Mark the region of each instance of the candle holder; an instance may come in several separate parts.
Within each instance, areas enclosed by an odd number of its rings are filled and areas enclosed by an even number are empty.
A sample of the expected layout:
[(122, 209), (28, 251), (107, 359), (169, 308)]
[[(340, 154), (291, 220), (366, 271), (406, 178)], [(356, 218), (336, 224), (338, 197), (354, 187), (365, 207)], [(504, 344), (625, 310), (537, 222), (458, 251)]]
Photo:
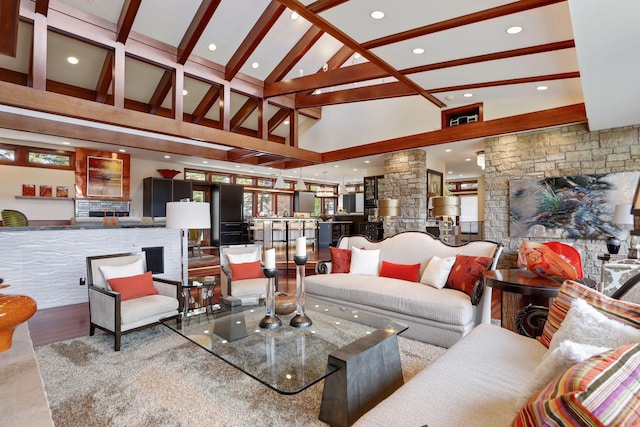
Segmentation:
[(303, 328), (311, 326), (313, 322), (304, 312), (304, 287), (305, 265), (307, 261), (307, 256), (295, 256), (294, 259), (296, 266), (296, 313), (290, 322), (290, 326), (299, 328)]
[(259, 326), (265, 329), (274, 329), (282, 325), (282, 321), (275, 313), (275, 283), (274, 279), (277, 273), (277, 268), (263, 268), (263, 273), (267, 280), (266, 296), (265, 300), (266, 312), (266, 316), (261, 319)]

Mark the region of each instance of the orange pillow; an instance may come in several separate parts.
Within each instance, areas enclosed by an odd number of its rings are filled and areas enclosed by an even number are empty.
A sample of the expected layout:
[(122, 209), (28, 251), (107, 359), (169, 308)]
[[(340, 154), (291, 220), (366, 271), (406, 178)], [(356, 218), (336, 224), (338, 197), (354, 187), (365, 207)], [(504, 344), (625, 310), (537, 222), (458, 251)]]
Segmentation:
[(331, 273), (350, 273), (351, 255), (351, 249), (341, 249), (333, 247), (330, 247), (331, 263)]
[(262, 266), (260, 261), (253, 261), (255, 262), (241, 263), (236, 264), (230, 263), (230, 265), (232, 276), (232, 280), (239, 280), (259, 278), (263, 278)]
[(414, 282), (418, 282), (418, 275), (420, 267), (420, 264), (397, 264), (385, 261), (382, 261), (381, 270), (380, 268), (379, 276), (399, 279)]
[(476, 283), (483, 278), (483, 274), (489, 267), (494, 260), (488, 257), (474, 256), (456, 255), (456, 259), (446, 282), (446, 287), (462, 291), (472, 297)]
[(153, 283), (152, 272), (147, 272), (140, 275), (125, 277), (113, 278), (108, 280), (109, 286), (116, 292), (120, 293), (122, 301), (145, 296), (159, 294)]

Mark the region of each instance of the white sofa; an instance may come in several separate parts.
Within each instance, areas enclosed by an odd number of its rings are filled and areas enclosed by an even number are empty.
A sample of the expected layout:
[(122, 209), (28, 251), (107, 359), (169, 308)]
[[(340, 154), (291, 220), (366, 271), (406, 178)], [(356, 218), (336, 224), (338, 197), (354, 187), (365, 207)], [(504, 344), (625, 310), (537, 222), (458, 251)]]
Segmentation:
[[(640, 332), (640, 306), (621, 297), (620, 303), (582, 285), (565, 281), (553, 305), (542, 336), (550, 341), (549, 350), (539, 339), (526, 337), (494, 325), (480, 325), (353, 424), (360, 427), (417, 426), (439, 427), (460, 426), (471, 427), (510, 426), (523, 407), (528, 421), (526, 425), (577, 425), (573, 420), (580, 418), (583, 425), (638, 425), (640, 382), (637, 377), (640, 364), (638, 336)], [(625, 354), (615, 353), (628, 346), (635, 347)], [(574, 300), (581, 300), (583, 308), (576, 311)], [(616, 418), (620, 414), (627, 417), (625, 423)], [(583, 307), (587, 305), (591, 307), (587, 312)], [(556, 324), (549, 329), (549, 321)]]
[[(447, 348), (469, 332), (480, 323), (491, 323), (491, 290), (483, 286), (482, 279), (476, 286), (475, 299), (460, 291), (447, 288), (437, 289), (428, 285), (393, 278), (343, 273), (331, 273), (331, 261), (320, 261), (316, 267), (316, 275), (307, 276), (305, 280), (307, 305), (316, 301), (334, 304), (388, 317), (408, 325), (408, 329), (403, 336)], [(494, 258), (490, 268), (495, 268), (503, 247), (498, 243), (484, 240), (476, 241), (457, 246), (445, 244), (430, 234), (421, 232), (404, 232), (375, 243), (364, 236), (343, 236), (336, 247), (344, 249), (357, 248), (380, 249), (380, 260), (400, 264), (420, 264), (419, 278), (434, 255), (442, 258), (460, 255), (480, 256)]]

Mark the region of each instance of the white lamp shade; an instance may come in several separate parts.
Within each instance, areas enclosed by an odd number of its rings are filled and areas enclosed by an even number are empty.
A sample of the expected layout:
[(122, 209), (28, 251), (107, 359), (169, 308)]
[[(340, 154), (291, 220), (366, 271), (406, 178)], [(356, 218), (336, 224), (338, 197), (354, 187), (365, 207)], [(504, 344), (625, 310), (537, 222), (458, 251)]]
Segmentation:
[(207, 229), (211, 227), (210, 204), (202, 202), (168, 202), (166, 206), (166, 228), (181, 229)]
[(631, 204), (621, 204), (615, 206), (614, 212), (613, 223), (619, 225), (634, 225), (634, 217), (631, 213), (632, 208)]

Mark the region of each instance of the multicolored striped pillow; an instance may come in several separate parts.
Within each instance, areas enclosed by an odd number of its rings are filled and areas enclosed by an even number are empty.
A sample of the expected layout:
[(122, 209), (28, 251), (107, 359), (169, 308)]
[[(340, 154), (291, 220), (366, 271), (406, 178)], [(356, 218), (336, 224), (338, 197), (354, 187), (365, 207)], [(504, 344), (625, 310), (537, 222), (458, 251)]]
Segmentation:
[(549, 312), (542, 334), (538, 339), (543, 344), (547, 347), (549, 347), (553, 334), (558, 330), (560, 326), (571, 306), (571, 302), (575, 299), (582, 299), (608, 317), (639, 329), (640, 327), (640, 305), (611, 298), (580, 283), (570, 280), (565, 280), (559, 290), (558, 296), (554, 300)]
[(574, 366), (546, 386), (535, 396), (526, 403), (513, 420), (512, 426), (614, 426), (618, 427), (629, 426), (637, 426), (640, 418), (640, 343), (626, 345), (590, 358)]

